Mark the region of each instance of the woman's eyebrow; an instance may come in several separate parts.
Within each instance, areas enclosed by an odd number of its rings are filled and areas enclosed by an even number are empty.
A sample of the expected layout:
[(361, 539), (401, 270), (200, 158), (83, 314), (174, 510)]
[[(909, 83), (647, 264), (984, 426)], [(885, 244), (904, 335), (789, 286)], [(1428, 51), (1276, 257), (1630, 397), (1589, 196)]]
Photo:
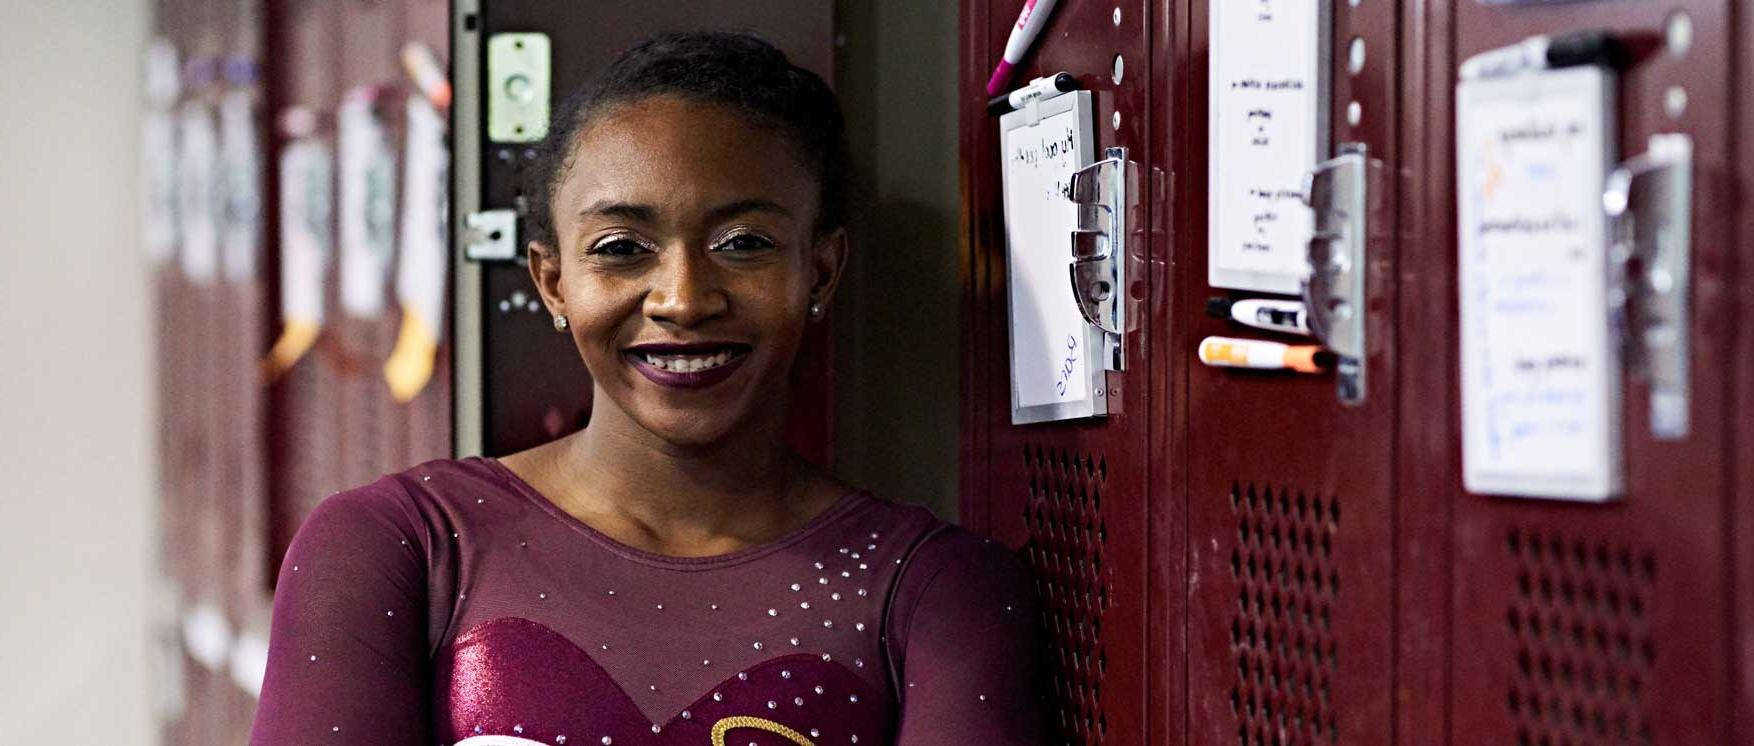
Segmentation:
[(719, 222), (748, 212), (768, 212), (787, 217), (791, 217), (791, 211), (775, 201), (762, 198), (750, 198), (729, 202), (714, 208), (708, 214), (708, 222)]
[(591, 204), (579, 212), (579, 216), (583, 218), (599, 217), (614, 218), (637, 222), (655, 222), (657, 211), (652, 206), (623, 202), (605, 200)]

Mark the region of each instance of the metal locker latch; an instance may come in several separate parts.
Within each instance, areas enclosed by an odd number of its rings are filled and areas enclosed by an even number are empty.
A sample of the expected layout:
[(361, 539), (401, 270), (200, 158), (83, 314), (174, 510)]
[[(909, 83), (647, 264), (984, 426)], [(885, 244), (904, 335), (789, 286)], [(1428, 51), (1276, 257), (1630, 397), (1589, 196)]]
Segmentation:
[(473, 261), (514, 261), (518, 254), (516, 235), (516, 211), (511, 209), (496, 209), (471, 213), (465, 216), (463, 233), (461, 237), (465, 259)]
[(1317, 164), (1306, 178), (1304, 200), (1314, 213), (1314, 231), (1308, 244), (1306, 273), (1301, 286), (1312, 335), (1336, 356), (1337, 399), (1348, 405), (1360, 405), (1366, 397), (1365, 357), (1368, 348), (1365, 329), (1367, 252), (1372, 172), (1380, 172), (1381, 164), (1368, 158), (1363, 143), (1340, 144), (1337, 157)]
[(1609, 219), (1610, 299), (1634, 374), (1648, 379), (1651, 434), (1659, 440), (1679, 440), (1689, 434), (1689, 333), (1690, 239), (1692, 176), (1692, 141), (1684, 134), (1651, 135), (1647, 151), (1624, 162), (1608, 176), (1602, 201)]
[(1113, 147), (1105, 150), (1106, 158), (1074, 172), (1066, 191), (1067, 197), (1078, 204), (1077, 227), (1071, 234), (1072, 261), (1069, 267), (1069, 274), (1077, 305), (1086, 321), (1108, 333), (1108, 370), (1124, 370), (1126, 333), (1136, 328), (1135, 314), (1128, 312), (1129, 250), (1136, 250), (1129, 238), (1138, 225), (1139, 183), (1138, 164), (1127, 159), (1127, 148)]

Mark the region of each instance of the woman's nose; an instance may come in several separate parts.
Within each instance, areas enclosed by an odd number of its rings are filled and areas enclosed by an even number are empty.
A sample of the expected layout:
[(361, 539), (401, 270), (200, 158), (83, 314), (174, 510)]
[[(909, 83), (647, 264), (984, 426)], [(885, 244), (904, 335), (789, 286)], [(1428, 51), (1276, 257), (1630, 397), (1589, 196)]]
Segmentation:
[(645, 300), (644, 313), (650, 319), (685, 328), (694, 327), (705, 321), (724, 315), (728, 309), (728, 299), (710, 259), (702, 252), (689, 248), (666, 252), (653, 278)]

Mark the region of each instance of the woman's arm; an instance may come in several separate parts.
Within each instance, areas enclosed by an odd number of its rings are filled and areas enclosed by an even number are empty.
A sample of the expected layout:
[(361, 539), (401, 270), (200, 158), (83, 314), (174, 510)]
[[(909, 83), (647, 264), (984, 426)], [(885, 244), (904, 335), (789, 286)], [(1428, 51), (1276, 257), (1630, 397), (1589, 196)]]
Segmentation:
[(893, 624), (900, 661), (897, 667), (902, 710), (897, 746), (929, 746), (976, 743), (1027, 746), (1046, 743), (1047, 736), (1041, 712), (1039, 611), (1031, 576), (1005, 546), (953, 529), (929, 538), (913, 557), (897, 591)]
[(371, 485), (332, 496), (323, 501), (297, 533), (282, 566), (275, 595), (268, 667), (251, 741), (254, 746), (309, 746), (313, 744), (372, 744), (382, 746), (430, 746), (428, 709), (429, 667), (426, 544), (429, 539), (406, 491), (390, 476)]

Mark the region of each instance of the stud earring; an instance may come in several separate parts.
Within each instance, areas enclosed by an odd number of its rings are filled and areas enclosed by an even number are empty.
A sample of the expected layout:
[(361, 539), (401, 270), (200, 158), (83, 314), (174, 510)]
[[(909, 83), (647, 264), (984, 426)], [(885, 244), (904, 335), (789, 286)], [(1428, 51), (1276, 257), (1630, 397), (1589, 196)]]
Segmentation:
[(569, 327), (569, 321), (563, 314), (555, 314), (553, 317), (553, 326), (556, 331), (566, 331)]
[(818, 319), (822, 317), (824, 313), (824, 309), (821, 303), (812, 302), (809, 307), (809, 315), (813, 318)]

